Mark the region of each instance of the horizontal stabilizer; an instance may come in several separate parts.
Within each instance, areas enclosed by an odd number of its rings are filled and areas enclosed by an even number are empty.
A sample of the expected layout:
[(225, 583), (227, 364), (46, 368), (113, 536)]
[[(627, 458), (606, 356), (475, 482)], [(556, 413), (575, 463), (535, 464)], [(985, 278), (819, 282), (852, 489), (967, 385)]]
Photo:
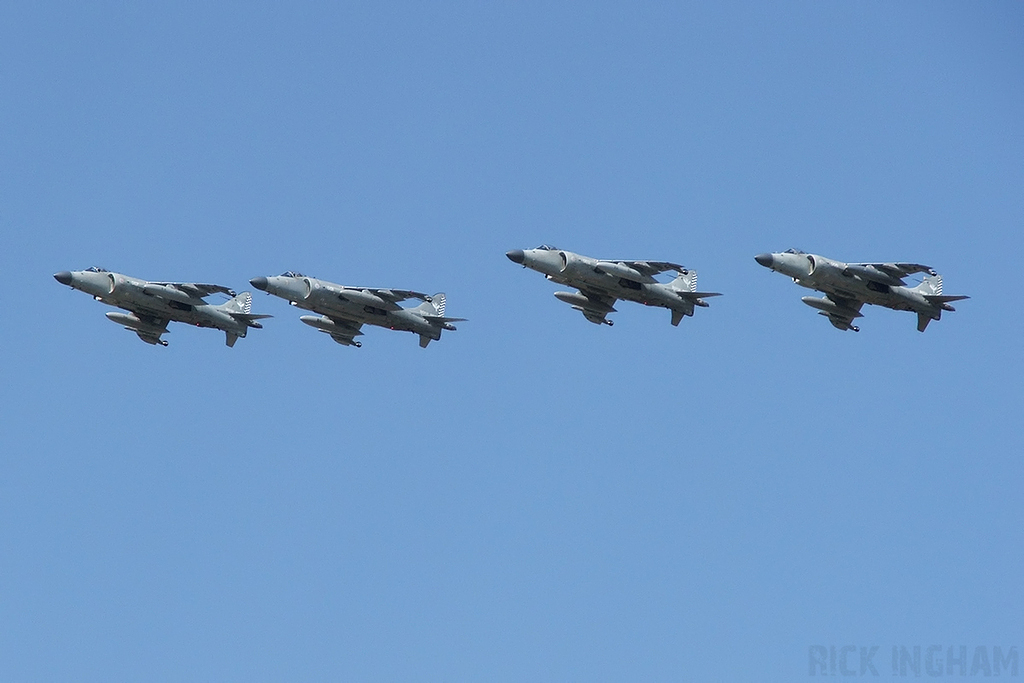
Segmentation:
[(250, 322), (263, 319), (271, 318), (274, 316), (267, 314), (248, 314), (232, 313), (232, 317), (236, 318), (237, 320), (249, 323)]
[(936, 295), (924, 295), (924, 297), (930, 304), (935, 305), (946, 311), (955, 311), (955, 308), (949, 304), (949, 302), (962, 300), (970, 298), (970, 297), (962, 295), (957, 296), (955, 295), (950, 296)]
[(441, 324), (449, 323), (454, 322), (460, 322), (467, 321), (468, 319), (452, 317), (436, 316), (426, 315), (422, 318), (430, 322)]
[[(709, 307), (709, 304), (702, 299), (708, 297), (722, 296), (720, 293), (704, 292), (676, 291), (680, 298), (694, 305), (702, 307)], [(673, 324), (678, 324), (677, 322), (673, 322)]]
[(262, 324), (256, 321), (261, 319), (272, 318), (272, 315), (258, 314), (231, 313), (232, 317), (239, 321), (244, 323), (248, 326), (253, 328), (262, 329)]

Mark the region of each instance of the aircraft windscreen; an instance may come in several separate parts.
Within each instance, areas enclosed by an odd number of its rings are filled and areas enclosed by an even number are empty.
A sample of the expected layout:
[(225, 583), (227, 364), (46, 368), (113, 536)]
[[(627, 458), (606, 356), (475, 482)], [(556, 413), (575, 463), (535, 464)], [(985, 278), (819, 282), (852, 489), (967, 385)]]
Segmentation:
[(106, 269), (94, 266), (87, 268), (85, 272), (93, 272), (95, 273), (110, 272)]
[(300, 273), (292, 271), (287, 271), (281, 274), (282, 277), (297, 277), (295, 278), (307, 277)]
[(787, 249), (784, 253), (793, 254), (805, 254), (805, 252), (801, 250), (793, 248), (789, 248), (791, 249)]
[(547, 244), (543, 244), (537, 247), (538, 250), (552, 251), (556, 251), (559, 249), (558, 248)]

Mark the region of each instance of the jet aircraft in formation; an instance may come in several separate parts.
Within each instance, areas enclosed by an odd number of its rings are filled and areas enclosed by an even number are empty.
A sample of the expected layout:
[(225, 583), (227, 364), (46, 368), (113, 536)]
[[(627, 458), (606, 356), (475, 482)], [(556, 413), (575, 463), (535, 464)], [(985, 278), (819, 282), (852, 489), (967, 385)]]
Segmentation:
[[(534, 249), (509, 251), (505, 255), (513, 262), (544, 274), (547, 280), (575, 288), (577, 292), (555, 291), (554, 296), (582, 313), (591, 323), (613, 325), (613, 321), (607, 319), (607, 314), (615, 312), (614, 303), (620, 299), (669, 309), (671, 313), (671, 324), (677, 326), (684, 316), (692, 316), (696, 305), (703, 308), (709, 305), (702, 299), (720, 294), (696, 291), (697, 273), (675, 263), (654, 261), (599, 260), (546, 245)], [(653, 277), (665, 272), (676, 272), (676, 277), (668, 283), (660, 282)]]
[[(364, 323), (394, 330), (408, 331), (419, 335), (421, 347), (425, 348), (431, 340), (440, 340), (442, 330), (455, 330), (454, 322), (460, 322), (466, 319), (445, 317), (446, 297), (442, 292), (432, 296), (409, 290), (387, 289), (346, 286), (288, 271), (279, 276), (254, 278), (249, 282), (256, 288), (287, 300), (292, 305), (321, 314), (299, 316), (302, 322), (330, 335), (334, 341), (342, 345), (360, 347), (361, 343), (353, 339), (363, 334), (360, 329)], [(398, 303), (412, 299), (422, 301), (418, 306), (403, 308)]]
[[(824, 298), (808, 296), (802, 297), (803, 302), (828, 318), (835, 327), (841, 330), (859, 331), (852, 321), (862, 316), (860, 309), (865, 303), (900, 310), (916, 312), (918, 317), (917, 330), (924, 332), (930, 321), (940, 319), (942, 311), (955, 311), (949, 302), (970, 298), (966, 296), (944, 296), (942, 292), (942, 278), (932, 267), (910, 263), (845, 263), (795, 249), (789, 249), (784, 252), (759, 254), (754, 258), (760, 265), (793, 278), (795, 283), (824, 293)], [(917, 273), (928, 273), (920, 284), (910, 287), (903, 279)]]
[[(754, 256), (758, 264), (793, 278), (795, 283), (825, 293), (823, 298), (807, 296), (801, 300), (821, 313), (838, 329), (860, 331), (853, 323), (865, 303), (918, 313), (918, 330), (923, 332), (932, 320), (940, 320), (942, 312), (955, 310), (949, 303), (970, 297), (942, 295), (942, 278), (932, 267), (911, 263), (845, 263), (793, 249)], [(511, 250), (505, 254), (511, 261), (544, 274), (547, 279), (577, 290), (553, 292), (555, 297), (571, 306), (592, 323), (613, 325), (607, 317), (619, 299), (669, 309), (674, 327), (718, 293), (697, 291), (697, 273), (673, 262), (636, 260), (600, 260), (544, 245), (530, 250)], [(95, 267), (80, 271), (55, 273), (56, 281), (92, 295), (96, 300), (129, 312), (106, 312), (107, 318), (133, 332), (145, 343), (167, 346), (162, 337), (171, 321), (224, 330), (229, 348), (251, 328), (262, 328), (258, 320), (272, 316), (251, 313), (252, 297), (248, 291), (241, 294), (221, 285), (178, 282), (149, 282)], [(252, 286), (288, 301), (293, 306), (319, 314), (299, 316), (302, 322), (328, 335), (338, 344), (359, 347), (364, 324), (417, 334), (421, 348), (440, 338), (443, 330), (456, 330), (452, 323), (466, 320), (445, 316), (446, 298), (444, 292), (429, 296), (418, 291), (346, 286), (288, 271), (279, 276), (252, 278)], [(221, 304), (210, 304), (205, 297), (220, 293), (232, 298)], [(904, 279), (918, 273), (926, 273), (921, 283), (910, 287)], [(667, 272), (675, 273), (674, 279), (663, 283), (654, 277)], [(403, 308), (401, 301), (417, 300), (419, 304)]]
[[(95, 267), (73, 272), (63, 271), (53, 275), (58, 282), (91, 295), (98, 301), (125, 310), (130, 313), (110, 312), (105, 314), (107, 318), (133, 332), (143, 341), (149, 344), (166, 346), (167, 342), (161, 338), (170, 322), (182, 322), (200, 327), (215, 328), (226, 332), (226, 345), (232, 347), (239, 337), (245, 337), (248, 327), (261, 328), (260, 319), (272, 316), (251, 314), (252, 295), (248, 292), (237, 294), (227, 287), (211, 284), (165, 282), (149, 282)], [(233, 298), (222, 304), (211, 304), (204, 299), (217, 292)]]

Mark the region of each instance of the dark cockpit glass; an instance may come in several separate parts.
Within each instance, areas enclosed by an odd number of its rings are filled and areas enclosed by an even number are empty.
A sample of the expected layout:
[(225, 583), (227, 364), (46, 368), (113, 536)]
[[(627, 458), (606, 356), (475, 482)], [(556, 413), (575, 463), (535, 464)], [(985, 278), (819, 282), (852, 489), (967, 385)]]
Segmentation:
[(794, 254), (805, 254), (805, 252), (801, 250), (793, 248), (789, 248), (783, 253)]
[(542, 244), (536, 248), (537, 250), (552, 251), (557, 251), (558, 249), (559, 248), (546, 244)]
[(306, 276), (300, 273), (293, 271), (287, 271), (281, 274), (282, 277), (290, 277), (301, 278)]
[(87, 268), (85, 272), (90, 272), (99, 273), (110, 272), (106, 269), (94, 266)]

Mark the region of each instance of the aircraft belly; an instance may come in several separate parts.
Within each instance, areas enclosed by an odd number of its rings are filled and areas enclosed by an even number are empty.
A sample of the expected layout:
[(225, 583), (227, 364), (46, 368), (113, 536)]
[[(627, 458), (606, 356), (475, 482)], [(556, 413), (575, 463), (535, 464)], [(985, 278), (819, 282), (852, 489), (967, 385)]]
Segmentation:
[(547, 276), (549, 280), (563, 285), (576, 288), (587, 287), (590, 283), (583, 279), (578, 277), (568, 277), (564, 275), (556, 276), (550, 275)]
[(863, 304), (877, 306), (899, 311), (914, 311), (932, 308), (914, 301), (912, 297), (899, 295), (894, 292), (877, 292), (866, 287), (855, 289), (847, 287), (841, 288), (830, 287), (830, 288), (820, 290), (831, 296), (863, 302)]
[(387, 317), (385, 326), (395, 330), (406, 331), (423, 334), (431, 332), (431, 326), (414, 314), (401, 310), (388, 316)]
[(367, 318), (366, 323), (388, 329), (399, 331), (415, 331), (409, 321), (398, 316), (392, 315)]
[(646, 296), (641, 292), (640, 292), (623, 288), (616, 291), (610, 295), (618, 299), (650, 306), (652, 305), (656, 306), (661, 304), (654, 301), (652, 297)]
[(897, 308), (896, 303), (896, 299), (891, 294), (876, 292), (866, 288), (856, 292), (843, 293), (839, 295), (849, 298), (860, 300), (866, 304), (894, 309)]
[(152, 304), (157, 302), (146, 302), (148, 305), (141, 305), (135, 302), (129, 303), (118, 303), (118, 307), (128, 310), (138, 315), (175, 322), (191, 322), (184, 316), (182, 311), (177, 311), (166, 306), (157, 306)]
[(633, 300), (648, 306), (671, 308), (675, 305), (679, 305), (684, 302), (673, 292), (667, 292), (662, 289), (649, 286), (644, 286), (643, 290), (634, 293), (635, 298)]
[(831, 285), (814, 287), (818, 290), (831, 297), (848, 300), (859, 301), (870, 304), (877, 303), (879, 295), (866, 289), (850, 287), (847, 282), (842, 284), (845, 286), (837, 286)]
[(910, 311), (914, 309), (908, 300), (902, 297), (893, 296), (878, 297), (882, 300), (875, 305), (877, 305), (896, 310)]
[(868, 304), (895, 309), (898, 309), (900, 304), (903, 299), (889, 292), (879, 292), (865, 288), (859, 296), (863, 300)]
[(829, 274), (825, 279), (825, 285), (820, 287), (819, 290), (839, 297), (861, 301), (867, 304), (879, 306), (897, 310), (914, 310), (912, 297), (899, 295), (900, 288), (892, 288), (888, 286), (838, 275)]
[(622, 298), (619, 294), (618, 288), (613, 284), (609, 288), (608, 283), (596, 282), (586, 279), (574, 278), (563, 283), (568, 286), (573, 287), (581, 291), (587, 291), (610, 297)]
[(315, 312), (333, 318), (334, 317), (358, 321), (360, 323), (376, 324), (372, 316), (368, 316), (363, 310), (363, 306), (359, 306), (339, 300), (331, 301), (309, 308)]

